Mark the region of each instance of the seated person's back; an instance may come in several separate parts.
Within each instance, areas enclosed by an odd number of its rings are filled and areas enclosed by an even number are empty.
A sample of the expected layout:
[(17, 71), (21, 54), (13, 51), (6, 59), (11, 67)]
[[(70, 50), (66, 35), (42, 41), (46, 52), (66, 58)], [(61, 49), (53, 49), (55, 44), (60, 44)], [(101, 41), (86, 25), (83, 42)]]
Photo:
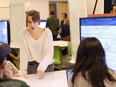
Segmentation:
[(106, 64), (105, 53), (104, 49), (103, 49), (102, 45), (98, 39), (93, 37), (90, 37), (83, 39), (80, 44), (77, 51), (77, 55), (75, 65), (71, 75), (70, 76), (68, 80), (68, 87), (116, 87), (116, 72), (108, 68)]

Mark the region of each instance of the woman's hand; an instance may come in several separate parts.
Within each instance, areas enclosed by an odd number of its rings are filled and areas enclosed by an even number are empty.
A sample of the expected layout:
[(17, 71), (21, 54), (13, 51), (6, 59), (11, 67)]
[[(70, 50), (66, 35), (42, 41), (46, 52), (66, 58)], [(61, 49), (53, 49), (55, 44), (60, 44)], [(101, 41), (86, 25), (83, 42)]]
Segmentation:
[(13, 78), (13, 71), (9, 70), (6, 70), (4, 73), (4, 78)]
[(40, 80), (41, 79), (45, 76), (44, 75), (45, 72), (41, 70), (39, 70), (38, 69), (37, 74)]

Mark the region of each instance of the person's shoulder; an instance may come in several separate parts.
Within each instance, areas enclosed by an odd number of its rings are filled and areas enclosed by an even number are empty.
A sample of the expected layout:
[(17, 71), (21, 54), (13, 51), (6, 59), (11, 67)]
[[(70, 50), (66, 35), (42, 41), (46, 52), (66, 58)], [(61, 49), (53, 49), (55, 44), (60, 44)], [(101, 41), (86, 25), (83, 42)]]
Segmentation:
[(45, 34), (43, 35), (48, 36), (52, 36), (52, 33), (50, 29), (49, 28), (45, 28)]
[(26, 34), (28, 29), (27, 28), (23, 28), (21, 31), (21, 34)]
[(108, 70), (111, 75), (116, 79), (116, 71), (110, 69)]
[(17, 87), (31, 87), (25, 83), (27, 82), (25, 82), (20, 80), (7, 78), (0, 78), (0, 87), (14, 87), (12, 86)]
[(20, 31), (23, 32), (27, 32), (27, 28), (24, 28)]
[(45, 28), (45, 32), (51, 33), (50, 32), (52, 31), (48, 28)]

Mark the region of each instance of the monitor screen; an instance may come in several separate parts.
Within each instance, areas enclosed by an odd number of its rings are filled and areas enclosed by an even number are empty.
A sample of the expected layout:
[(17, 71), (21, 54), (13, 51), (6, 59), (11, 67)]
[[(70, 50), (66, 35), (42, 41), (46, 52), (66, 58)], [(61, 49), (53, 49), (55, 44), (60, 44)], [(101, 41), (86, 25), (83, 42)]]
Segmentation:
[(87, 37), (95, 37), (100, 40), (102, 44), (105, 51), (106, 57), (106, 62), (108, 67), (114, 70), (116, 70), (116, 17), (97, 17), (95, 18), (80, 18), (80, 40), (82, 40)]
[(74, 69), (67, 69), (66, 72), (67, 78), (70, 76), (73, 70)]
[(40, 24), (39, 27), (44, 28), (46, 28), (46, 20), (40, 20)]
[(0, 22), (0, 43), (4, 43), (9, 45), (10, 43), (10, 29), (9, 22), (7, 20), (3, 20), (1, 21)]

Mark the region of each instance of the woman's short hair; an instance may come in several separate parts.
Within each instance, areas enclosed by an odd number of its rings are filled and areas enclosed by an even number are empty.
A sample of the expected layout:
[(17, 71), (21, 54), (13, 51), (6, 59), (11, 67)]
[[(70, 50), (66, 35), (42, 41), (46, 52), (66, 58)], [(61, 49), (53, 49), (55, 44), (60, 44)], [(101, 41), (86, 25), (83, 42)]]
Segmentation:
[(32, 20), (35, 22), (40, 21), (40, 12), (35, 10), (32, 10), (28, 11), (26, 19), (27, 21), (28, 17), (28, 16), (32, 16)]

